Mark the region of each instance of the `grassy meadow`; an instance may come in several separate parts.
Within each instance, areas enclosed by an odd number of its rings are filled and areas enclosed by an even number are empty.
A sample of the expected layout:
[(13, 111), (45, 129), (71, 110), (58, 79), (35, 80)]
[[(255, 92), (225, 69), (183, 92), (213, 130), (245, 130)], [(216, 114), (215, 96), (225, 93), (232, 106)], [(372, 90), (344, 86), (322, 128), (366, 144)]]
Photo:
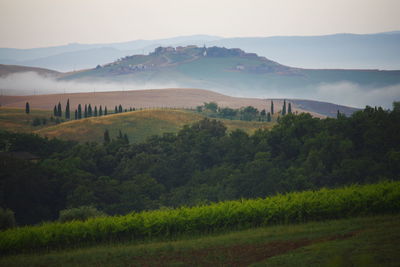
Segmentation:
[[(55, 123), (50, 122), (50, 118), (53, 114), (53, 111), (47, 110), (31, 109), (30, 114), (26, 114), (24, 109), (12, 108), (4, 107), (0, 107), (0, 129), (5, 130), (16, 132), (22, 132), (26, 133), (33, 132), (39, 129), (47, 127)], [(46, 119), (47, 121), (46, 125), (32, 126), (34, 118)]]
[[(32, 110), (28, 116), (23, 109), (8, 108), (0, 107), (0, 128), (5, 130), (19, 132), (31, 132), (51, 138), (58, 138), (66, 140), (73, 140), (81, 142), (89, 142), (93, 141), (102, 142), (104, 131), (108, 128), (111, 138), (116, 138), (120, 130), (129, 137), (130, 142), (134, 143), (144, 141), (149, 137), (153, 135), (160, 135), (167, 132), (174, 133), (178, 132), (184, 125), (191, 124), (204, 118), (203, 115), (190, 111), (178, 109), (157, 109), (141, 110), (98, 117), (94, 117), (78, 120), (72, 120), (57, 124), (49, 121), (53, 111), (45, 110)], [(260, 128), (268, 128), (272, 127), (272, 123), (263, 122), (230, 120), (222, 120), (227, 127), (229, 131), (240, 129), (250, 134)], [(47, 118), (47, 125), (32, 126), (32, 122), (34, 118)]]

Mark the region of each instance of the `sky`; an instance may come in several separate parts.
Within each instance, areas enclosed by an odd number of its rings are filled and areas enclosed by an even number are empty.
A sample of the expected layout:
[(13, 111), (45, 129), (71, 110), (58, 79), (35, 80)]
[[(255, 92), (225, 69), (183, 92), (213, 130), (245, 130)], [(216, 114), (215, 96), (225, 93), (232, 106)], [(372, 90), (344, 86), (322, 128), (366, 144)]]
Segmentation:
[(225, 37), (272, 36), (281, 35), (322, 35), (338, 33), (357, 33), (361, 34), (400, 30), (400, 0), (394, 0), (245, 0), (90, 0), (0, 0), (0, 47), (23, 48), (45, 47), (73, 43), (108, 43), (128, 41), (140, 39), (156, 39), (187, 35), (204, 34)]

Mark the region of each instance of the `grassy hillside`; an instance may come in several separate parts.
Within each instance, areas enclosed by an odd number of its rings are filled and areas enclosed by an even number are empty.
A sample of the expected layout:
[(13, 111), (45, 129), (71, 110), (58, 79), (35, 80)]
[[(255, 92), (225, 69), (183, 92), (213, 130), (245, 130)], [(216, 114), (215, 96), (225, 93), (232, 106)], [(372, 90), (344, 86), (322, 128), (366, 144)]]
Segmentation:
[[(0, 128), (5, 130), (17, 132), (32, 132), (41, 128), (47, 127), (53, 124), (49, 119), (53, 113), (49, 110), (32, 109), (29, 115), (25, 113), (25, 109), (1, 107), (0, 110)], [(45, 119), (47, 120), (46, 125), (34, 126), (33, 127), (32, 123), (35, 118)]]
[(272, 226), (239, 231), (217, 233), (204, 236), (188, 236), (175, 240), (132, 243), (99, 245), (92, 247), (31, 254), (20, 254), (0, 257), (0, 266), (146, 266), (273, 266), (397, 266), (400, 259), (398, 251), (400, 247), (400, 215), (381, 216), (356, 218), (280, 226)]
[[(169, 132), (178, 132), (184, 125), (189, 124), (202, 119), (203, 116), (193, 112), (176, 109), (155, 109), (153, 110), (144, 110), (111, 115), (100, 117), (95, 117), (74, 121), (67, 122), (57, 125), (40, 129), (35, 132), (41, 135), (49, 137), (55, 137), (67, 140), (74, 140), (82, 142), (89, 141), (103, 142), (103, 134), (106, 129), (109, 130), (111, 138), (115, 138), (120, 130), (128, 135), (130, 142), (140, 142), (153, 135), (158, 135)], [(241, 129), (249, 133), (253, 133), (257, 128), (272, 127), (272, 123), (223, 120), (229, 131), (237, 129)]]

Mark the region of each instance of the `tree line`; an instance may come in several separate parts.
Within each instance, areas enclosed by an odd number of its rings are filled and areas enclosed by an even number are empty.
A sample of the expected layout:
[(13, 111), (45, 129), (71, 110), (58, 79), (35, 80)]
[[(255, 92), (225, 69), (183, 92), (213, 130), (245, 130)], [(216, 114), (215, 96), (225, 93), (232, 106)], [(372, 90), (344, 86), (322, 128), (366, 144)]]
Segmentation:
[(185, 205), (195, 205), (224, 200), (264, 197), (286, 192), (340, 186), (357, 183), (363, 184), (386, 180), (398, 180), (400, 176), (400, 103), (394, 103), (393, 111), (369, 107), (348, 117), (339, 113), (337, 118), (318, 119), (308, 114), (285, 114), (271, 130), (261, 129), (250, 135), (238, 130), (229, 133), (222, 122), (207, 118), (185, 127), (176, 134), (167, 133), (149, 138), (146, 142), (130, 144), (123, 133), (106, 137), (104, 143), (89, 143), (81, 144), (53, 139), (46, 139), (36, 135), (0, 132), (0, 151), (24, 151), (34, 153), (42, 158), (37, 162), (15, 158), (5, 152), (0, 154), (0, 207), (14, 211), (18, 224), (32, 224), (57, 219), (61, 209), (92, 206), (108, 214), (125, 214), (129, 212)]
[(287, 108), (286, 103), (285, 99), (283, 106), (278, 115), (274, 117), (275, 112), (273, 100), (271, 100), (270, 105), (270, 111), (267, 112), (264, 108), (260, 111), (256, 108), (252, 106), (249, 106), (238, 109), (235, 109), (227, 107), (219, 107), (216, 102), (207, 102), (200, 106), (196, 106), (196, 111), (200, 113), (204, 113), (212, 118), (221, 118), (234, 120), (255, 121), (264, 121), (269, 122), (278, 120), (280, 116), (293, 113), (290, 101)]

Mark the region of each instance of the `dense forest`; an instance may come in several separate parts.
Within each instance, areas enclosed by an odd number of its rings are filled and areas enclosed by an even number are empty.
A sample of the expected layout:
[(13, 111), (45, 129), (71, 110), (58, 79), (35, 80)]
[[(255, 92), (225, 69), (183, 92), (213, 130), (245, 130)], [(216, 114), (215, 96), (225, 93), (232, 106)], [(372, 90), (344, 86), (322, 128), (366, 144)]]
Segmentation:
[[(317, 119), (308, 114), (286, 114), (272, 130), (259, 130), (250, 136), (244, 132), (237, 130), (229, 133), (221, 121), (206, 119), (185, 127), (178, 133), (151, 137), (145, 143), (132, 144), (121, 134), (117, 137), (106, 137), (104, 143), (89, 143), (81, 144), (54, 139), (50, 140), (35, 135), (0, 132), (0, 207), (12, 210), (19, 225), (32, 224), (57, 219), (61, 210), (84, 206), (92, 206), (103, 212), (111, 215), (165, 207), (188, 206), (224, 200), (263, 197), (280, 193), (325, 187), (332, 187), (358, 183), (362, 184), (385, 180), (398, 180), (400, 172), (400, 103), (394, 103), (392, 111), (368, 107), (348, 117), (338, 114), (337, 118)], [(18, 151), (33, 153), (38, 159), (26, 159), (16, 156)]]

